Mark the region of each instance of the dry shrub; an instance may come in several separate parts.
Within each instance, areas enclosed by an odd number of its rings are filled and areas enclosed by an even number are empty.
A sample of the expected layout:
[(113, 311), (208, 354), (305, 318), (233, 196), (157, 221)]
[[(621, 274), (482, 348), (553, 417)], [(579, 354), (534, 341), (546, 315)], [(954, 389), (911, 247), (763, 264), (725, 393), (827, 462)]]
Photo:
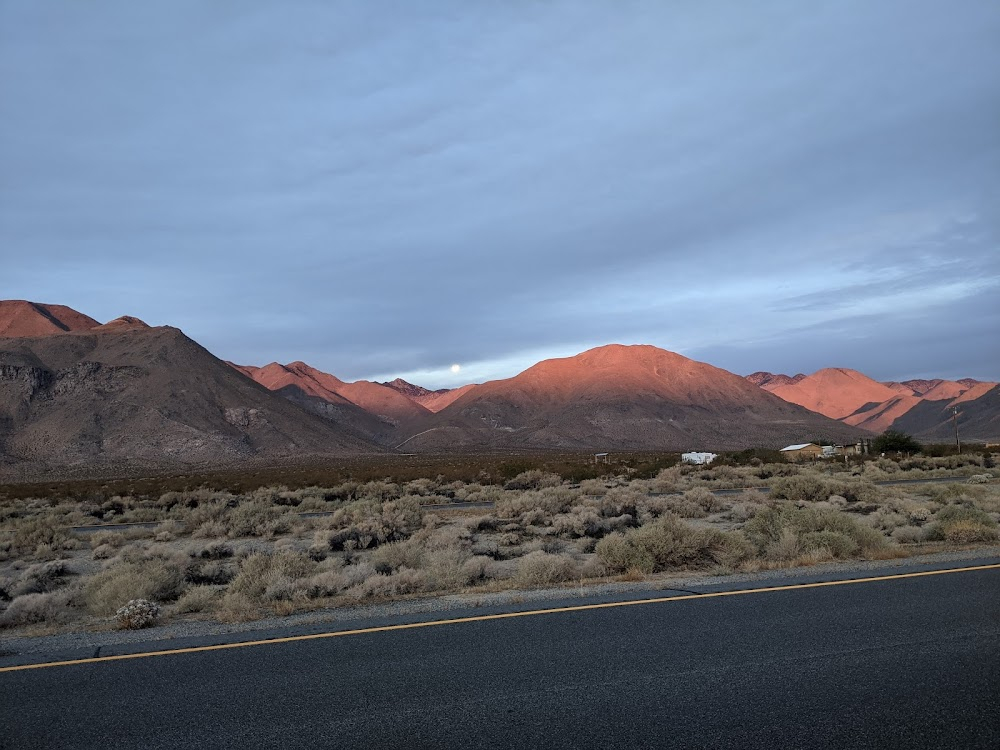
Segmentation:
[(602, 517), (607, 518), (619, 517), (624, 515), (628, 515), (634, 518), (638, 517), (640, 506), (647, 497), (632, 486), (623, 488), (610, 488), (603, 497), (596, 501), (595, 506)]
[(771, 502), (767, 496), (756, 490), (751, 490), (741, 494), (733, 504), (724, 518), (739, 523), (743, 523), (750, 519), (757, 513), (761, 506), (767, 505)]
[(115, 549), (122, 547), (128, 541), (125, 534), (121, 532), (109, 531), (98, 531), (88, 535), (88, 542), (92, 549), (96, 549), (103, 546), (109, 547)]
[(363, 501), (378, 503), (382, 503), (400, 498), (402, 493), (399, 485), (388, 481), (378, 480), (380, 481), (371, 481), (358, 486), (355, 493), (356, 497)]
[(822, 547), (811, 549), (804, 552), (795, 559), (795, 564), (803, 566), (809, 566), (829, 561), (834, 558), (829, 549)]
[(532, 586), (556, 583), (578, 578), (578, 567), (573, 558), (564, 555), (552, 554), (542, 551), (534, 551), (517, 560), (515, 580), (521, 586)]
[(229, 586), (228, 593), (235, 595), (242, 595), (252, 602), (288, 600), (300, 593), (304, 598), (306, 590), (305, 580), (317, 571), (317, 563), (303, 552), (291, 550), (282, 550), (273, 554), (253, 553), (242, 560), (238, 573)]
[(168, 520), (162, 522), (155, 527), (154, 532), (154, 539), (158, 542), (167, 542), (172, 541), (185, 533), (186, 529), (185, 525), (179, 521), (173, 520)]
[(888, 541), (880, 532), (835, 509), (823, 508), (808, 508), (800, 509), (787, 506), (781, 508), (764, 508), (743, 526), (743, 530), (747, 537), (766, 558), (778, 560), (789, 560), (812, 549), (825, 548), (835, 557), (849, 557), (858, 554), (869, 556), (886, 547)]
[(60, 525), (60, 519), (47, 516), (36, 516), (18, 520), (10, 540), (10, 546), (11, 552), (24, 556), (32, 553), (42, 556), (47, 556), (52, 551), (75, 548), (78, 544), (76, 540), (70, 537), (69, 532)]
[(764, 557), (771, 560), (784, 561), (793, 560), (805, 553), (805, 547), (798, 532), (790, 528), (782, 528), (779, 533), (778, 537), (769, 543), (764, 551)]
[(823, 551), (833, 558), (845, 559), (856, 556), (860, 550), (860, 543), (853, 537), (841, 532), (824, 529), (820, 530), (801, 533), (802, 544), (807, 552), (818, 551)]
[(469, 562), (472, 558), (472, 536), (464, 525), (452, 525), (436, 529), (424, 529), (408, 540), (379, 547), (371, 554), (370, 563), (380, 575), (390, 575), (403, 569), (418, 570), (423, 573), (421, 584), (423, 590), (449, 590), (465, 586), (485, 576), (484, 563)]
[(562, 484), (562, 480), (559, 475), (551, 473), (547, 473), (537, 469), (522, 472), (504, 484), (504, 490), (535, 490), (552, 487), (556, 487)]
[(697, 502), (682, 496), (676, 497), (669, 497), (664, 500), (667, 507), (667, 512), (682, 518), (693, 519), (698, 519), (707, 517), (709, 513)]
[(115, 616), (118, 626), (122, 629), (134, 630), (146, 628), (152, 626), (159, 614), (159, 606), (153, 602), (143, 599), (134, 599), (116, 611)]
[(556, 514), (568, 512), (578, 501), (579, 491), (568, 487), (550, 487), (544, 489), (508, 495), (496, 502), (494, 512), (499, 519), (519, 519), (523, 525), (540, 525), (549, 521)]
[(982, 486), (961, 484), (957, 483), (939, 484), (930, 486), (923, 490), (923, 494), (928, 495), (932, 501), (940, 503), (971, 503), (985, 498), (989, 489)]
[(234, 553), (233, 547), (227, 543), (218, 541), (199, 547), (195, 547), (189, 550), (190, 556), (206, 560), (221, 560), (233, 557)]
[(994, 527), (970, 520), (961, 520), (948, 524), (943, 531), (945, 540), (952, 543), (961, 544), (966, 544), (978, 542), (992, 542), (998, 540), (998, 530)]
[(194, 559), (185, 566), (184, 573), (185, 581), (194, 585), (223, 585), (232, 581), (238, 572), (235, 565), (218, 560), (204, 559)]
[(260, 614), (260, 608), (244, 594), (226, 594), (221, 600), (215, 613), (216, 619), (223, 623), (244, 622), (256, 619)]
[(179, 613), (197, 613), (213, 609), (221, 599), (221, 590), (209, 586), (193, 586), (178, 598), (175, 609)]
[(808, 475), (798, 475), (777, 479), (771, 483), (771, 497), (778, 499), (786, 499), (793, 502), (804, 502), (825, 500), (832, 494), (843, 494), (841, 493), (831, 493), (826, 482), (816, 476)]
[(492, 531), (497, 529), (504, 522), (492, 515), (485, 515), (469, 518), (464, 520), (466, 527), (473, 532)]
[(870, 524), (875, 528), (886, 533), (890, 533), (896, 528), (909, 524), (909, 518), (904, 515), (885, 508), (881, 508), (867, 518)]
[(31, 593), (16, 597), (0, 615), (0, 628), (10, 628), (38, 624), (56, 624), (65, 622), (70, 618), (73, 601), (73, 593), (66, 591), (57, 591), (45, 593)]
[(70, 572), (65, 562), (58, 560), (32, 565), (22, 572), (15, 583), (8, 590), (10, 595), (14, 597), (34, 593), (48, 593), (61, 587), (66, 583), (65, 578)]
[(418, 503), (413, 498), (382, 503), (360, 502), (350, 504), (339, 509), (328, 520), (326, 529), (317, 534), (316, 541), (319, 545), (325, 544), (329, 550), (343, 550), (348, 543), (352, 543), (354, 548), (363, 549), (408, 538), (422, 526), (425, 514)]
[(577, 538), (586, 536), (595, 537), (603, 536), (608, 530), (607, 524), (594, 509), (578, 506), (568, 513), (558, 514), (552, 518), (552, 529), (558, 535), (568, 538)]
[(226, 535), (232, 538), (269, 536), (287, 532), (290, 521), (286, 511), (278, 507), (258, 501), (249, 501), (241, 503), (225, 516), (226, 530)]
[(900, 471), (900, 467), (899, 463), (889, 458), (880, 457), (874, 461), (874, 467), (887, 475), (892, 475), (897, 473)]
[(599, 558), (611, 572), (623, 572), (633, 568), (649, 573), (674, 568), (693, 568), (720, 565), (727, 567), (735, 567), (752, 554), (752, 548), (741, 535), (710, 528), (700, 528), (689, 525), (676, 516), (668, 515), (655, 522), (627, 532), (608, 536), (597, 544), (596, 551)]
[(827, 495), (835, 495), (843, 498), (849, 502), (874, 503), (880, 500), (880, 488), (868, 480), (857, 478), (850, 479), (829, 480), (825, 481)]
[(390, 543), (379, 547), (373, 551), (369, 561), (378, 573), (387, 575), (402, 567), (417, 568), (421, 566), (424, 553), (423, 545), (412, 540), (402, 542)]
[(943, 540), (959, 543), (969, 543), (981, 541), (992, 541), (997, 539), (997, 523), (989, 514), (979, 508), (970, 505), (952, 504), (942, 508), (934, 515), (934, 522), (927, 530), (927, 539), (932, 540)]
[(350, 590), (350, 594), (358, 598), (389, 598), (421, 592), (426, 588), (426, 573), (408, 568), (403, 568), (389, 575), (377, 574), (368, 578), (358, 585)]
[(475, 502), (479, 503), (490, 502), (494, 503), (504, 498), (505, 494), (503, 488), (497, 486), (490, 485), (473, 490), (468, 493), (463, 500), (466, 502)]
[(179, 509), (172, 510), (172, 515), (177, 515), (185, 525), (186, 532), (192, 536), (211, 537), (225, 536), (227, 529), (226, 519), (231, 510), (236, 507), (239, 502), (235, 499), (224, 501), (220, 500), (202, 503), (192, 508), (184, 508), (182, 513)]
[(683, 496), (684, 500), (698, 505), (706, 515), (719, 512), (726, 509), (728, 505), (723, 499), (712, 492), (704, 488), (699, 487), (686, 491)]
[(512, 547), (520, 545), (523, 541), (521, 532), (516, 531), (508, 531), (500, 535), (498, 539), (499, 546)]
[(597, 497), (602, 497), (607, 493), (608, 489), (604, 481), (596, 479), (585, 479), (580, 484), (580, 490), (582, 494)]
[(147, 599), (158, 602), (168, 602), (176, 600), (186, 587), (183, 568), (174, 561), (157, 557), (136, 557), (129, 559), (118, 559), (86, 581), (84, 588), (84, 598), (91, 613), (108, 616), (133, 599)]
[(464, 585), (470, 585), (500, 577), (500, 570), (495, 561), (490, 557), (477, 555), (469, 558), (462, 563), (461, 576)]
[(304, 582), (303, 586), (306, 596), (311, 599), (329, 597), (337, 595), (361, 584), (372, 577), (378, 575), (373, 567), (367, 563), (362, 563), (341, 568), (325, 567), (334, 561), (328, 560), (319, 566), (320, 570)]
[(923, 540), (925, 531), (918, 526), (910, 525), (904, 525), (893, 530), (891, 534), (892, 539), (898, 543), (903, 544), (910, 544), (917, 543)]
[(405, 484), (402, 491), (404, 495), (429, 497), (428, 496), (438, 495), (439, 483), (429, 478), (420, 478), (409, 481)]

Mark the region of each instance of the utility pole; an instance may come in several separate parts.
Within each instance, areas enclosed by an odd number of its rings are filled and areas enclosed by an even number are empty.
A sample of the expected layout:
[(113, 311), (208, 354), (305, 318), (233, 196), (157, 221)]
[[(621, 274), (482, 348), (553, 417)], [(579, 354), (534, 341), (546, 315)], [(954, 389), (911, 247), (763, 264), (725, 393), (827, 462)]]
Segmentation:
[(958, 421), (957, 420), (960, 412), (956, 405), (953, 409), (953, 419), (956, 443), (958, 453), (961, 453), (961, 445), (959, 435)]

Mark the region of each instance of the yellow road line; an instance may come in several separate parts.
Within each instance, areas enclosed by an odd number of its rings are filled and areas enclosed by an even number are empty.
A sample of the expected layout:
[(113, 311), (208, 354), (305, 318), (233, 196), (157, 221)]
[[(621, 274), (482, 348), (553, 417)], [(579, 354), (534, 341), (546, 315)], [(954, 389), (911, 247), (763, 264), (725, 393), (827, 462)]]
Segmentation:
[(232, 649), (374, 633), (397, 631), (436, 626), (468, 623), (561, 613), (706, 599), (876, 582), (987, 570), (1000, 569), (1000, 563), (960, 568), (946, 569), (871, 577), (748, 589), (680, 595), (645, 599), (600, 603), (456, 618), (294, 636), (166, 650), (114, 655), (4, 667), (0, 667), (0, 673), (65, 666)]

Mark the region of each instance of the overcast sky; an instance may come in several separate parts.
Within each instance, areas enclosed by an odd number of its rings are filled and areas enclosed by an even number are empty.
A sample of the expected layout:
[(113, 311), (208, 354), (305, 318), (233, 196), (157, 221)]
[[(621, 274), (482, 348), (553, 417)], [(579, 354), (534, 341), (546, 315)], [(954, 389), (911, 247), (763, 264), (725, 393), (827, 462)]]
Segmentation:
[(1000, 378), (1000, 4), (993, 0), (810, 2), (581, 1), (439, 2), (47, 2), (0, 0), (0, 297), (66, 304), (103, 321), (125, 314), (179, 327), (219, 356), (243, 363), (302, 360), (346, 379), (404, 377), (433, 388), (509, 376), (538, 360), (613, 342), (654, 344), (744, 374), (760, 369), (792, 373), (830, 366), (854, 367), (880, 379), (932, 376)]

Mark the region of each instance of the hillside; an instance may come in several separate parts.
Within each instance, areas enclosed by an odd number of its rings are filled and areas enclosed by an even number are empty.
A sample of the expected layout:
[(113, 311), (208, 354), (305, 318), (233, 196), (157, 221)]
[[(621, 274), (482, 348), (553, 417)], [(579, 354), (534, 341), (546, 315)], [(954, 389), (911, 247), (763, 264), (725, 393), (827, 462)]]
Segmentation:
[(754, 446), (780, 447), (821, 436), (852, 443), (862, 432), (777, 398), (739, 376), (655, 347), (610, 345), (591, 350), (574, 357), (543, 361), (513, 378), (480, 384), (413, 429), (411, 437), (403, 444), (406, 450), (428, 451), (502, 449), (640, 450), (737, 449)]
[(291, 386), (310, 396), (338, 404), (351, 403), (335, 390), (345, 384), (334, 376), (315, 369), (299, 361), (283, 365), (276, 362), (260, 367), (233, 365), (269, 390), (276, 391)]
[(423, 398), (436, 396), (448, 392), (449, 389), (441, 389), (433, 391), (418, 385), (413, 384), (401, 378), (397, 378), (392, 381), (378, 383), (378, 384), (391, 388), (413, 400), (419, 402), (419, 399)]
[(122, 471), (195, 463), (226, 464), (250, 459), (310, 454), (356, 454), (378, 450), (360, 436), (307, 413), (285, 399), (250, 381), (173, 327), (144, 328), (130, 326), (91, 332), (0, 339), (0, 456), (9, 469), (16, 464), (44, 467), (83, 466)]
[(807, 376), (803, 374), (798, 374), (794, 376), (790, 376), (783, 374), (776, 374), (764, 371), (758, 371), (746, 376), (746, 380), (760, 387), (770, 390), (778, 386), (795, 384)]
[(410, 383), (400, 378), (380, 384), (397, 391), (428, 410), (436, 413), (471, 389), (476, 384), (469, 384), (453, 389), (439, 389), (433, 391)]
[(953, 408), (959, 408), (958, 422), (960, 434), (963, 440), (972, 440), (992, 442), (1000, 442), (1000, 385), (989, 383), (981, 383), (953, 400), (923, 400), (892, 423), (892, 427), (925, 441), (950, 442), (954, 439)]
[(22, 300), (0, 300), (0, 337), (30, 337), (87, 330), (99, 326), (97, 321), (66, 306), (35, 303)]
[(332, 375), (298, 361), (284, 365), (272, 363), (263, 367), (229, 364), (263, 386), (282, 395), (310, 411), (382, 444), (392, 444), (398, 437), (397, 428), (402, 424), (408, 424), (427, 416), (431, 412), (391, 387), (367, 381), (347, 383)]
[(432, 395), (423, 397), (419, 402), (423, 406), (431, 412), (436, 413), (440, 411), (473, 389), (478, 387), (478, 384), (468, 384), (457, 388), (440, 392), (436, 392)]
[(985, 398), (998, 384), (967, 379), (953, 381), (938, 379), (918, 379), (880, 383), (856, 371), (838, 368), (828, 368), (804, 377), (795, 382), (775, 386), (776, 378), (785, 378), (760, 372), (748, 377), (748, 381), (762, 383), (761, 387), (784, 399), (839, 420), (848, 425), (878, 433), (891, 429), (900, 430), (924, 440), (947, 439), (952, 407), (969, 402), (967, 438), (978, 440), (991, 440), (997, 437), (996, 425), (1000, 415), (991, 411), (996, 408), (993, 396)]
[(818, 371), (794, 383), (767, 389), (772, 393), (786, 401), (799, 405), (833, 419), (843, 419), (867, 404), (880, 403), (890, 400), (898, 395), (896, 391), (854, 370), (839, 368), (827, 368)]

